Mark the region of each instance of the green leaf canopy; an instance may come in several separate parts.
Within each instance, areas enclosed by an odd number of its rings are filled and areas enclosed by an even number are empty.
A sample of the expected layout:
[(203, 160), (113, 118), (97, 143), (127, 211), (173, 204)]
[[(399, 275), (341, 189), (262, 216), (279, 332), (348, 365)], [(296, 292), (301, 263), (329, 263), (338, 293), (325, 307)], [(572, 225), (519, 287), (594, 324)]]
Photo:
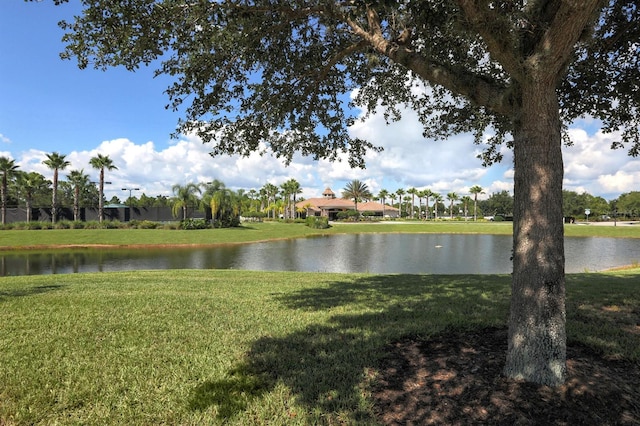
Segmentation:
[[(569, 73), (557, 84), (564, 123), (588, 113), (604, 121), (606, 130), (623, 132), (616, 148), (625, 143), (632, 154), (639, 153), (638, 110), (640, 72), (637, 44), (640, 28), (635, 1), (612, 1), (595, 6), (553, 1), (341, 1), (219, 1), (133, 0), (121, 3), (108, 0), (82, 0), (86, 10), (73, 22), (62, 22), (68, 47), (63, 57), (76, 57), (81, 67), (92, 65), (98, 68), (121, 65), (131, 70), (162, 58), (157, 73), (176, 77), (168, 91), (171, 109), (190, 101), (177, 132), (194, 132), (212, 145), (213, 154), (264, 151), (267, 146), (277, 155), (289, 160), (296, 151), (319, 158), (336, 159), (339, 153), (348, 152), (351, 164), (362, 166), (365, 150), (374, 148), (369, 142), (349, 137), (348, 127), (360, 113), (355, 105), (370, 113), (381, 106), (389, 120), (399, 119), (401, 104), (418, 111), (427, 137), (443, 137), (453, 132), (475, 132), (477, 142), (489, 142), (483, 156), (487, 164), (501, 157), (497, 147), (508, 136), (518, 110), (520, 81), (527, 78), (521, 60), (535, 55), (554, 20), (574, 20), (581, 31), (578, 45), (558, 47), (576, 50), (570, 62), (553, 64)], [(571, 8), (592, 10), (589, 16), (580, 17)], [(356, 96), (351, 101), (344, 96), (354, 91)]]

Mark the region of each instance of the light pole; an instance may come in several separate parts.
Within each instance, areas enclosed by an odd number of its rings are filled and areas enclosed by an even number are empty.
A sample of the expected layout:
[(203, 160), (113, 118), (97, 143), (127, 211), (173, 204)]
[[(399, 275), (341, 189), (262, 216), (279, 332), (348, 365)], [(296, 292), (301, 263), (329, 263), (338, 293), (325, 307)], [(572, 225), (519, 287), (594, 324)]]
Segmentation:
[(123, 191), (129, 191), (129, 199), (128, 197), (129, 203), (129, 222), (131, 219), (132, 205), (131, 207), (132, 202), (131, 197), (132, 199), (132, 191), (136, 190), (137, 191), (141, 189), (139, 188), (122, 188)]

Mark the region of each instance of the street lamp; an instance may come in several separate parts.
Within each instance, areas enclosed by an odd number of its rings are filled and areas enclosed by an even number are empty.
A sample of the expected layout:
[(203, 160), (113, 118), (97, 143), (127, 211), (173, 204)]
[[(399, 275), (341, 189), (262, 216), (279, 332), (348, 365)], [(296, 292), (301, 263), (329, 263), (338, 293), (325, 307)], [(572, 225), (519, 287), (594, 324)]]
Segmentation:
[(122, 188), (123, 191), (129, 191), (129, 197), (128, 199), (130, 204), (129, 207), (129, 221), (131, 220), (131, 216), (132, 208), (131, 204), (132, 202), (131, 197), (132, 199), (132, 191), (136, 190), (137, 191), (141, 189), (139, 188)]

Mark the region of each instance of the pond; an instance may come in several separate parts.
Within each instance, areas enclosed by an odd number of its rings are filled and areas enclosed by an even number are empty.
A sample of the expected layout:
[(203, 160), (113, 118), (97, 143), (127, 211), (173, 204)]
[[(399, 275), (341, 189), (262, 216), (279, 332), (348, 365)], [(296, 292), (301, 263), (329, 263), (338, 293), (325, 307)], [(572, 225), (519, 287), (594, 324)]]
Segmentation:
[[(511, 236), (448, 234), (349, 234), (257, 243), (200, 248), (88, 249), (56, 250), (0, 254), (0, 276), (4, 276), (162, 269), (225, 269), (330, 272), (477, 274), (511, 273)], [(596, 271), (640, 262), (640, 239), (600, 238), (565, 238), (566, 272)]]

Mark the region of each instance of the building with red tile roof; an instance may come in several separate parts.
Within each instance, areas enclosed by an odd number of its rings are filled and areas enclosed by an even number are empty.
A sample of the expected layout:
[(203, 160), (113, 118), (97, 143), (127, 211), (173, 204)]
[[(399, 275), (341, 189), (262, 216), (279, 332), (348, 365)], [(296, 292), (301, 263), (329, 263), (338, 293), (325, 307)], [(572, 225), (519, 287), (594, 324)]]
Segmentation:
[[(296, 209), (305, 211), (307, 216), (318, 216), (327, 217), (332, 220), (336, 218), (337, 214), (342, 211), (355, 210), (355, 204), (353, 200), (342, 198), (336, 198), (335, 194), (330, 188), (326, 188), (323, 192), (321, 198), (311, 198), (296, 203)], [(374, 216), (394, 218), (399, 217), (399, 210), (394, 207), (373, 201), (358, 203), (357, 209), (360, 213), (371, 212)]]

